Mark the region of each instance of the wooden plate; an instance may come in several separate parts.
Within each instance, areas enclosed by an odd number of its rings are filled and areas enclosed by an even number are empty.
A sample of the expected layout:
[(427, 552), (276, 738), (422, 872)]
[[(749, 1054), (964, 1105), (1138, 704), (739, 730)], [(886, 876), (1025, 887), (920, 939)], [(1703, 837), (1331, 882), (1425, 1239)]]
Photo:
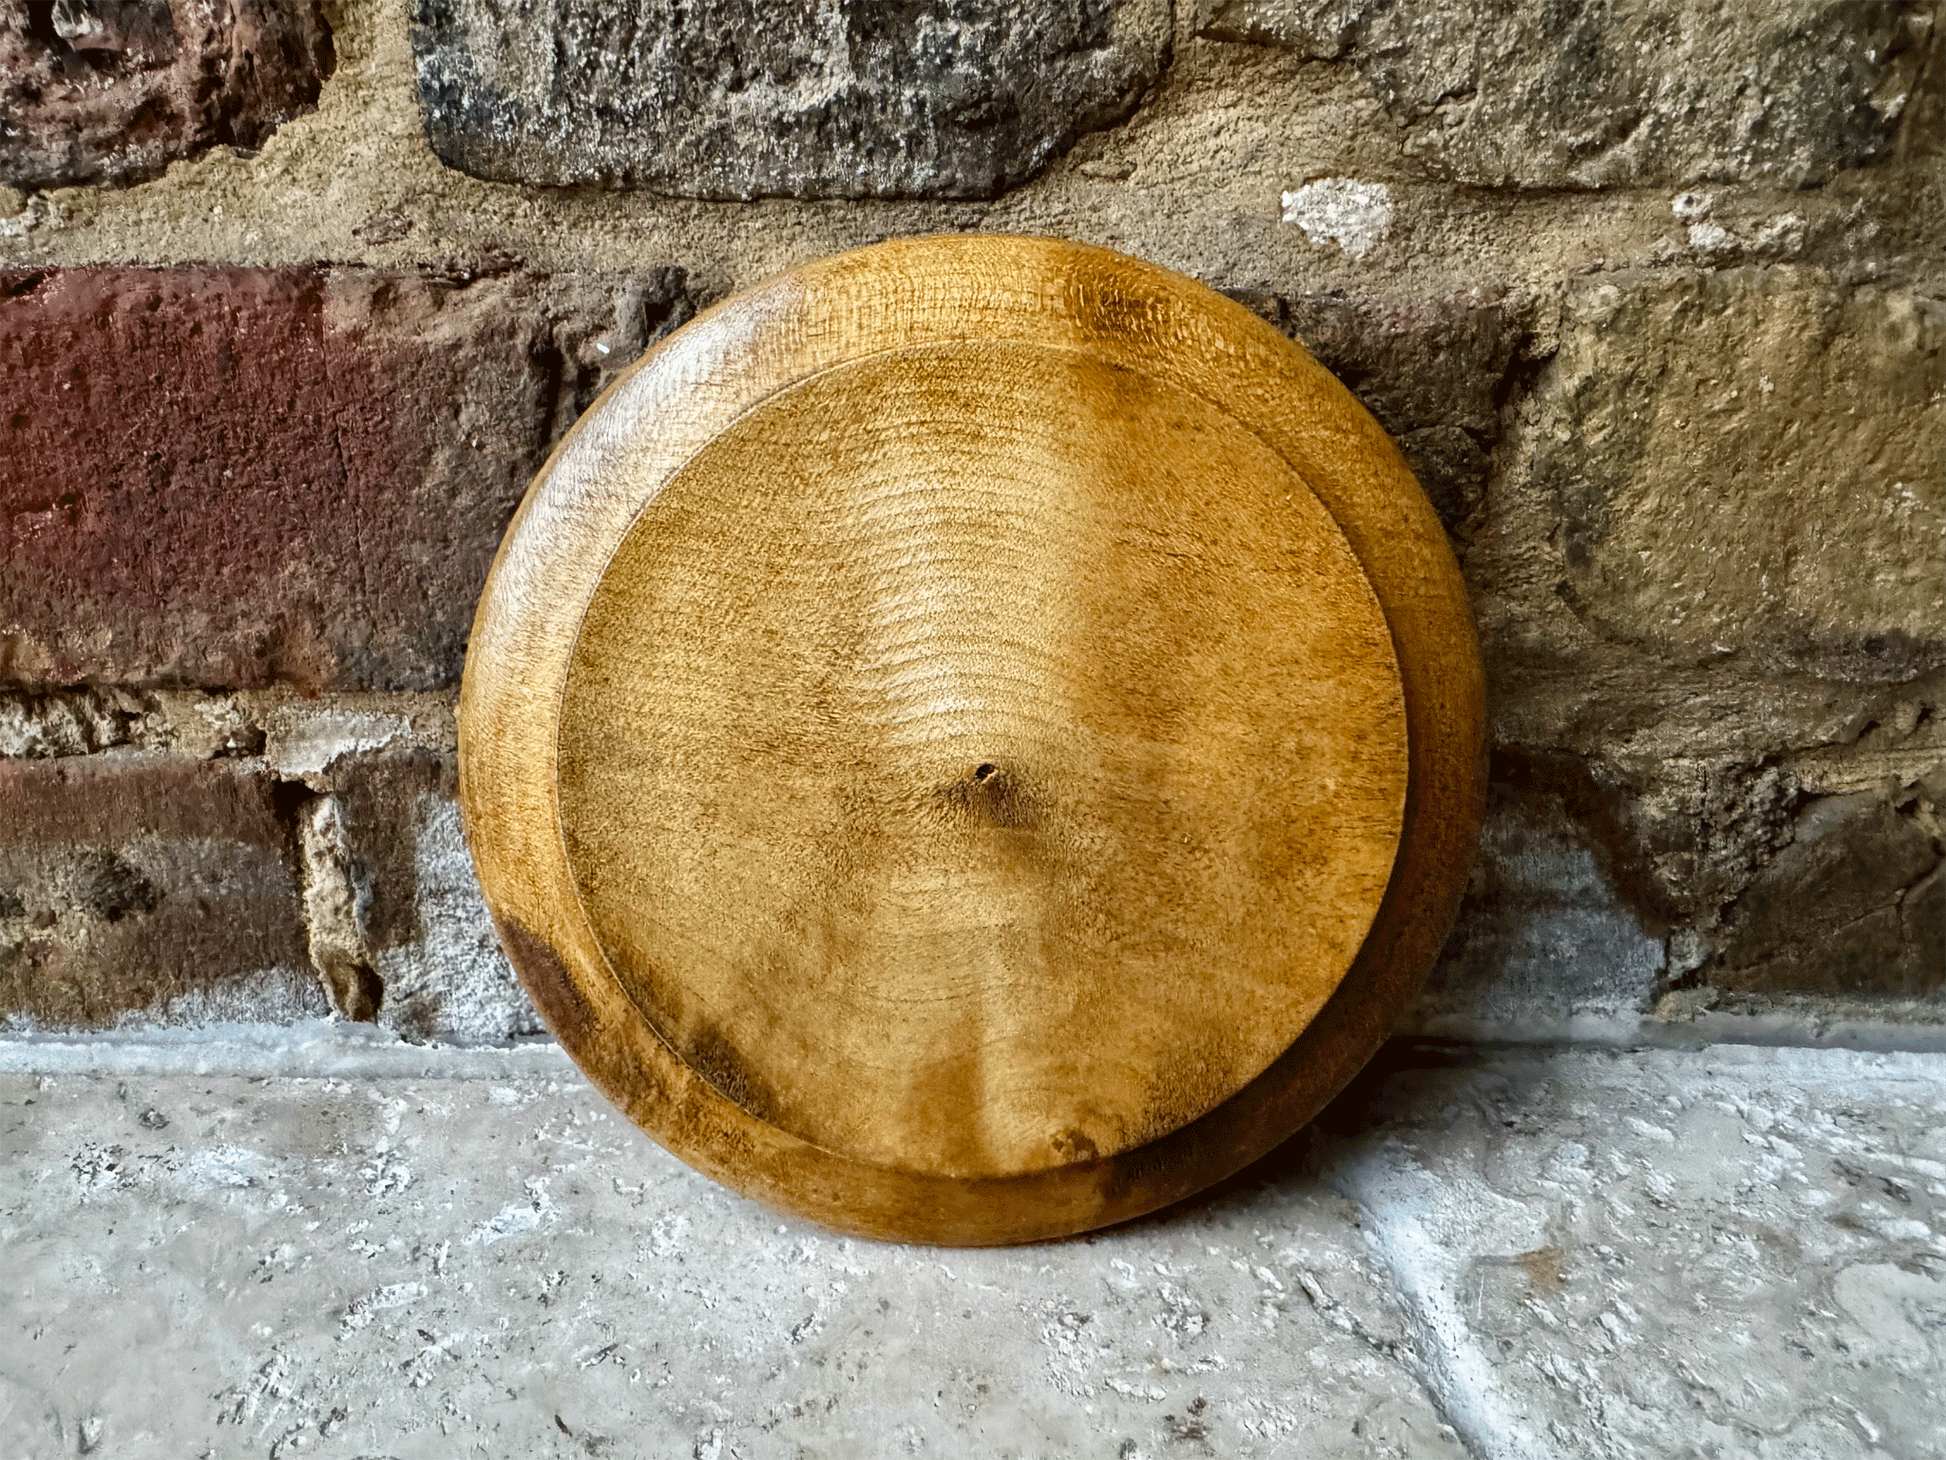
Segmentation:
[(717, 306), (652, 350), (585, 415), (537, 478), (504, 541), (476, 617), (461, 700), (461, 794), (478, 874), (511, 958), (547, 1021), (591, 1078), (642, 1128), (700, 1170), (761, 1199), (862, 1235), (945, 1243), (1012, 1243), (1132, 1218), (1204, 1187), (1263, 1153), (1313, 1115), (1382, 1041), (1438, 948), (1461, 890), (1481, 810), (1482, 675), (1463, 588), (1439, 524), (1391, 443), (1331, 375), (1245, 310), (1179, 275), (1106, 251), (1043, 239), (956, 237), (892, 242), (804, 267)]

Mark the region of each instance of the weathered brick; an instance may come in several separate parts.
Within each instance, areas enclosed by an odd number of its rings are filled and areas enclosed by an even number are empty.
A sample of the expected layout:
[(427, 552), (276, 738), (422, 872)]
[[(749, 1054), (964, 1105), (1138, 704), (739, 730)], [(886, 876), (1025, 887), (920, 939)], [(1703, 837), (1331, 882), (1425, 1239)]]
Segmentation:
[(1897, 0), (1791, 0), (1755, 5), (1729, 0), (1659, 0), (1561, 5), (1528, 0), (1203, 0), (1196, 24), (1212, 38), (1282, 45), (1322, 59), (1346, 58), (1358, 66), (1405, 135), (1405, 148), (1456, 180), (1494, 186), (1593, 187), (1747, 180), (1806, 186), (1880, 157), (1892, 148), (1932, 24), (1931, 6)]
[(323, 1013), (323, 1004), (308, 968), (292, 839), (277, 811), (274, 782), (245, 761), (188, 761), (154, 754), (121, 754), (0, 763), (0, 1020), (44, 1027), (100, 1026), (132, 1019), (284, 1018)]
[(12, 0), (0, 8), (0, 183), (36, 188), (137, 180), (158, 174), (167, 163), (222, 145), (256, 148), (278, 124), (312, 107), (334, 63), (331, 33), (315, 0), (239, 0), (219, 5), (170, 4), (168, 0)]
[(1795, 819), (1792, 841), (1760, 872), (1730, 912), (1719, 959), (1707, 976), (1714, 985), (1731, 990), (1777, 993), (1927, 995), (1946, 990), (1946, 900), (1942, 900), (1941, 860), (1946, 841), (1937, 806), (1924, 790), (1897, 793), (1864, 793), (1816, 798)]
[(0, 274), (0, 373), (13, 388), (11, 416), (0, 426), (0, 681), (29, 686), (100, 682), (237, 688), (286, 681), (308, 688), (422, 688), (455, 680), (476, 596), (507, 518), (552, 441), (609, 376), (687, 308), (678, 272), (558, 279), (515, 273), (483, 278), (353, 270), (85, 268)]
[(1393, 438), (1450, 530), (1461, 530), (1482, 502), (1491, 455), (1501, 435), (1502, 410), (1529, 328), (1521, 310), (1485, 292), (1457, 297), (1356, 299), (1324, 294), (1286, 297), (1264, 292), (1234, 291), (1233, 296), (1295, 338), (1351, 390)]
[(1665, 276), (1635, 275), (1578, 280), (1568, 295), (1559, 353), (1536, 385), (1522, 476), (1558, 510), (1564, 559), (1558, 593), (1596, 635), (1652, 652), (1667, 665), (1706, 665), (1864, 681), (1898, 682), (1946, 665), (1946, 619), (1938, 610), (1946, 569), (1946, 303), (1895, 288), (1844, 287), (1810, 271), (1783, 268)]
[(912, 0), (898, 5), (725, 0), (673, 7), (654, 0), (414, 0), (413, 35), (427, 136), (443, 161), (476, 175), (502, 181), (635, 187), (694, 197), (985, 197), (1024, 180), (1083, 131), (1120, 121), (1160, 73), (1169, 52), (1170, 10), (1166, 0), (1010, 0)]

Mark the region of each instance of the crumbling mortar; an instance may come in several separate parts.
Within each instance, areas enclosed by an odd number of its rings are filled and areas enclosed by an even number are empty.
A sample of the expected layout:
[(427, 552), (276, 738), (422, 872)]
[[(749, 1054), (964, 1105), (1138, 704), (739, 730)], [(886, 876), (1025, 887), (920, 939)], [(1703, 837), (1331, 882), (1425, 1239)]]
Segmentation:
[(41, 759), (86, 755), (124, 746), (155, 748), (169, 744), (171, 737), (157, 701), (138, 691), (82, 685), (52, 690), (28, 691), (0, 691), (0, 759)]
[(312, 967), (335, 1014), (352, 1021), (376, 1022), (384, 997), (384, 982), (376, 970), (366, 930), (372, 892), (353, 856), (336, 796), (303, 794), (287, 812), (298, 849), (307, 940)]
[(260, 759), (273, 773), (300, 780), (316, 791), (330, 790), (333, 764), (347, 755), (413, 748), (449, 752), (455, 748), (454, 708), (457, 690), (346, 692), (307, 696), (287, 685), (267, 690), (225, 691), (83, 684), (53, 689), (0, 689), (0, 761), (137, 753), (163, 753), (195, 760), (225, 758)]

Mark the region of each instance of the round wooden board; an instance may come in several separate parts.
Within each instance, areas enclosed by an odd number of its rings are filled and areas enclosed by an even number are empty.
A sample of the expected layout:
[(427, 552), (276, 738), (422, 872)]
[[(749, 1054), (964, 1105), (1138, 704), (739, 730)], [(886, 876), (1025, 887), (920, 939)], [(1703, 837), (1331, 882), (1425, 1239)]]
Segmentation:
[(754, 1196), (864, 1236), (951, 1243), (1023, 1242), (1128, 1219), (1203, 1188), (1261, 1154), (1308, 1119), (1382, 1041), (1437, 950), (1461, 891), (1481, 811), (1482, 674), (1462, 584), (1438, 522), (1390, 442), (1333, 378), (1253, 315), (1183, 277), (1109, 252), (1043, 239), (956, 237), (895, 242), (812, 264), (721, 304), (652, 350), (585, 415), (537, 478), (503, 544), (476, 617), (460, 707), (461, 794), (475, 863), (511, 958), (545, 1018), (584, 1069), (633, 1120), (694, 1166)]

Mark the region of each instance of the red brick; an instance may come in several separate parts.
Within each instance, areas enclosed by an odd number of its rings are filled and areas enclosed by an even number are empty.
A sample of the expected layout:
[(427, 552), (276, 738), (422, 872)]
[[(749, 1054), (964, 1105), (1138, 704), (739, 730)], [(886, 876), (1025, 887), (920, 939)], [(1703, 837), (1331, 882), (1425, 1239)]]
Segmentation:
[(0, 274), (0, 377), (9, 381), (11, 410), (0, 421), (0, 681), (36, 687), (86, 682), (238, 688), (288, 681), (306, 688), (427, 688), (455, 680), (474, 602), (505, 522), (551, 442), (613, 370), (684, 309), (679, 272), (560, 280), (519, 273), (479, 279), (352, 270), (105, 267)]
[(277, 811), (274, 782), (259, 769), (239, 760), (193, 761), (150, 755), (104, 755), (0, 764), (0, 1019), (24, 1019), (43, 1027), (95, 1027), (133, 1016), (217, 1017), (322, 1014), (325, 1008), (309, 967), (293, 838)]

